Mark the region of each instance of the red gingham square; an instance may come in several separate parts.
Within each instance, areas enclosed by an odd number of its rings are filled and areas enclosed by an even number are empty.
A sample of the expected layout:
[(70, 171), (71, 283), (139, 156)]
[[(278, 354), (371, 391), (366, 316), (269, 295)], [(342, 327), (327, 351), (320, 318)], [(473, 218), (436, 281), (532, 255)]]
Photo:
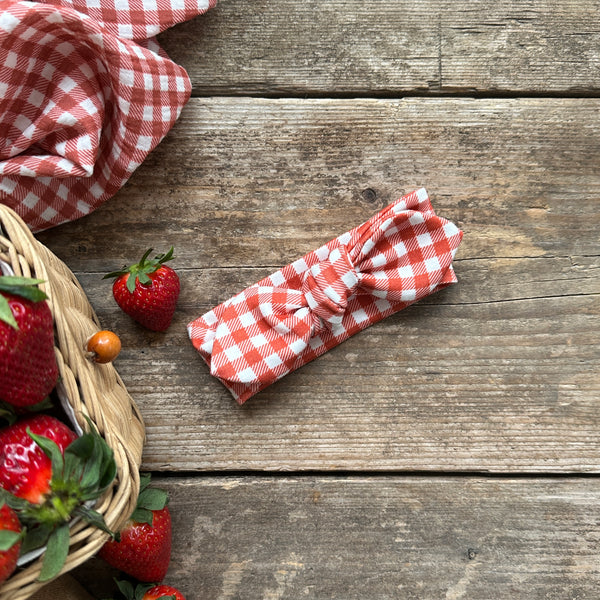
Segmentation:
[(462, 233), (453, 223), (436, 215), (425, 190), (420, 189), (396, 201), (363, 224), (342, 235), (248, 288), (189, 324), (188, 331), (192, 343), (210, 368), (210, 372), (224, 384), (240, 404), (275, 381), (319, 356), (356, 333), (432, 293), (457, 281), (451, 262), (462, 238)]
[(174, 24), (202, 13), (215, 4), (217, 0), (59, 0), (51, 2), (0, 1), (0, 201), (14, 209), (35, 232), (88, 214), (117, 192), (154, 147), (160, 142), (173, 125), (190, 96), (191, 86), (186, 71), (168, 59), (151, 36)]

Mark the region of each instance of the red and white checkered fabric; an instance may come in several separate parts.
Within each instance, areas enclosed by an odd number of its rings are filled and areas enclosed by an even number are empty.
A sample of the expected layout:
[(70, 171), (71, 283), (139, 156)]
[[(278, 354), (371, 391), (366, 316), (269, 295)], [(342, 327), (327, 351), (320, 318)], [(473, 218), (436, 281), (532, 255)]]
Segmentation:
[(149, 153), (163, 138), (174, 124), (191, 93), (191, 85), (185, 70), (168, 59), (151, 36), (174, 24), (202, 13), (215, 4), (216, 0), (60, 0), (54, 2), (34, 2), (0, 0), (0, 202), (12, 207), (35, 232), (89, 214), (119, 190)]
[(436, 215), (425, 190), (421, 189), (398, 200), (364, 223), (278, 271), (223, 303), (188, 325), (189, 338), (210, 368), (210, 372), (224, 384), (240, 404), (270, 384), (329, 350), (354, 334), (432, 293), (457, 281), (451, 262), (462, 238), (462, 233), (453, 223)]

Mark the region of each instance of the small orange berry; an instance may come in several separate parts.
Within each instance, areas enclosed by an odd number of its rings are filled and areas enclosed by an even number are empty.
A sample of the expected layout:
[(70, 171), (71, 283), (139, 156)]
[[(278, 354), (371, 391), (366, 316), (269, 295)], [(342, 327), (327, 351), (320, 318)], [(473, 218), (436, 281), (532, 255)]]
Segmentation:
[(113, 332), (106, 330), (102, 330), (97, 332), (88, 339), (87, 346), (87, 350), (91, 359), (98, 363), (105, 364), (113, 361), (119, 355), (121, 348), (121, 342), (118, 336)]

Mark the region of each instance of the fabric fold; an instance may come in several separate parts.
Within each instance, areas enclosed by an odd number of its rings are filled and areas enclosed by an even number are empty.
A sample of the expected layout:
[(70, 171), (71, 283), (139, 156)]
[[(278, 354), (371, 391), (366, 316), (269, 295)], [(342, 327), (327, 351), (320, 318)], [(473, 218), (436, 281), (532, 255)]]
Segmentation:
[(14, 209), (35, 232), (81, 217), (91, 212), (116, 193), (172, 127), (190, 96), (191, 86), (186, 70), (152, 49), (160, 47), (149, 38), (165, 28), (204, 12), (217, 1), (131, 0), (125, 4), (109, 0), (101, 3), (85, 0), (42, 2), (2, 0), (0, 6), (0, 201)]
[(396, 201), (362, 224), (253, 285), (189, 324), (188, 331), (191, 341), (209, 367), (211, 374), (222, 382), (240, 404), (278, 379), (316, 358), (356, 333), (434, 292), (456, 282), (452, 261), (463, 234), (453, 223), (436, 215), (425, 190), (420, 189)]

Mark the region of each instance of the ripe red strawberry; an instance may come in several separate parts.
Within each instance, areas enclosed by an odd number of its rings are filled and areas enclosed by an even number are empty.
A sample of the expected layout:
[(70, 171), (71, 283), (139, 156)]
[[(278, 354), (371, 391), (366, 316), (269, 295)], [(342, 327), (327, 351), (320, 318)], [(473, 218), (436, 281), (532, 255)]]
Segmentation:
[(42, 414), (38, 414), (18, 421), (13, 425), (0, 429), (0, 486), (15, 496), (36, 504), (41, 504), (50, 490), (50, 483), (52, 475), (52, 467), (51, 460), (27, 433), (28, 428), (35, 434), (41, 435), (55, 442), (63, 454), (67, 446), (77, 438), (76, 433), (63, 423), (54, 417)]
[(55, 386), (59, 375), (54, 349), (53, 317), (46, 301), (47, 296), (36, 286), (42, 280), (10, 276), (0, 276), (0, 399), (16, 407), (26, 407), (42, 402)]
[(0, 503), (0, 583), (6, 581), (16, 567), (21, 545), (22, 532), (21, 525), (16, 514), (8, 505)]
[(117, 581), (118, 588), (127, 600), (186, 600), (181, 592), (173, 586), (162, 584), (163, 585), (147, 584), (140, 584), (135, 587), (128, 581)]
[(110, 540), (100, 549), (99, 556), (112, 566), (142, 582), (161, 582), (166, 575), (170, 561), (172, 537), (170, 512), (166, 504), (168, 500), (167, 493), (162, 490), (148, 487), (150, 476), (143, 476), (141, 483), (141, 489), (136, 509), (119, 534), (120, 541)]
[(159, 585), (153, 587), (146, 591), (141, 600), (185, 600), (185, 598), (181, 592), (175, 588), (171, 586), (167, 585)]
[(100, 497), (111, 485), (116, 475), (116, 466), (112, 451), (90, 424), (90, 432), (78, 436), (58, 419), (45, 414), (36, 414), (0, 430), (0, 503), (4, 502), (14, 510), (27, 531), (21, 547), (21, 553), (46, 546), (39, 581), (45, 581), (56, 576), (64, 564), (69, 550), (69, 524), (72, 518), (77, 517), (108, 532), (102, 516), (89, 507), (88, 503)]
[(139, 263), (108, 274), (104, 278), (116, 278), (113, 284), (113, 295), (117, 303), (125, 313), (147, 328), (154, 331), (165, 331), (171, 323), (180, 291), (180, 281), (176, 272), (164, 263), (173, 259), (173, 246), (166, 254), (157, 255), (153, 260), (148, 258), (153, 249), (150, 249), (145, 253)]

